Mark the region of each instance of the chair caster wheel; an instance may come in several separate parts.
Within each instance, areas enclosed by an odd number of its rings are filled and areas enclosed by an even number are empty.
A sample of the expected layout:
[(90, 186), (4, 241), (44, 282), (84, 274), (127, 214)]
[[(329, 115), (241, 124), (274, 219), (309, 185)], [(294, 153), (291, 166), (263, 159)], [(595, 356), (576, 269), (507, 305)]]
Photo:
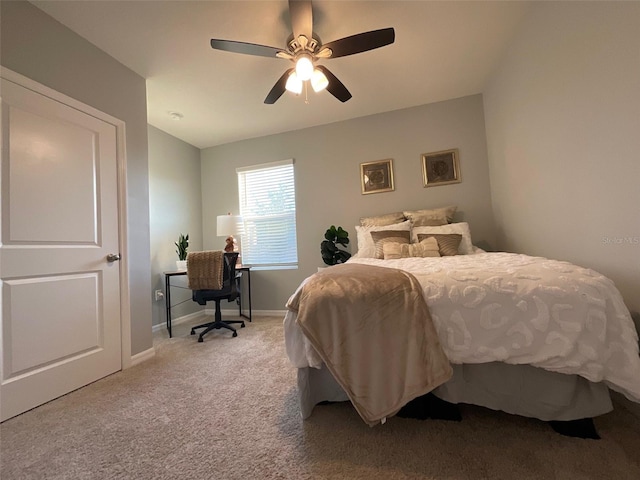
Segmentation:
[(199, 337), (198, 340), (199, 343), (202, 343), (203, 342), (203, 338), (201, 337)]
[(232, 338), (233, 337), (237, 337), (237, 332), (233, 332)]
[(192, 335), (195, 335), (195, 331), (193, 330), (192, 329), (190, 334)]
[(241, 328), (245, 328), (245, 324), (243, 322), (241, 325)]

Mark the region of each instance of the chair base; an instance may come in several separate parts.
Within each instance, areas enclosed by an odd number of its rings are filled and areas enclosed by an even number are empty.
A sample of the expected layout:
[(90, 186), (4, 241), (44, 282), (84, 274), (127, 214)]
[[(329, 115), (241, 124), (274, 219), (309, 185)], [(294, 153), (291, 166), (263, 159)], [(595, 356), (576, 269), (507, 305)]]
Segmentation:
[(243, 320), (219, 320), (211, 322), (192, 327), (191, 331), (191, 335), (195, 335), (195, 330), (201, 328), (205, 328), (205, 330), (200, 333), (198, 338), (198, 342), (203, 342), (203, 336), (212, 330), (216, 329), (225, 328), (232, 331), (233, 333), (232, 337), (237, 337), (237, 333), (235, 328), (229, 324), (240, 324), (241, 328), (245, 328), (245, 324)]

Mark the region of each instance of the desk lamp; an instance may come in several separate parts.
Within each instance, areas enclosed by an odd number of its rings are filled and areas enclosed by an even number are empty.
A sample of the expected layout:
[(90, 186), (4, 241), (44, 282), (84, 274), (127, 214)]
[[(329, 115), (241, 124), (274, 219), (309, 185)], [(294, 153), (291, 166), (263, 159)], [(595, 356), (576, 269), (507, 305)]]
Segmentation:
[(242, 217), (238, 215), (232, 215), (230, 212), (226, 215), (221, 215), (217, 216), (217, 236), (222, 236), (226, 237), (226, 244), (224, 248), (224, 252), (229, 252), (240, 251), (235, 240), (234, 235), (240, 234), (242, 229)]

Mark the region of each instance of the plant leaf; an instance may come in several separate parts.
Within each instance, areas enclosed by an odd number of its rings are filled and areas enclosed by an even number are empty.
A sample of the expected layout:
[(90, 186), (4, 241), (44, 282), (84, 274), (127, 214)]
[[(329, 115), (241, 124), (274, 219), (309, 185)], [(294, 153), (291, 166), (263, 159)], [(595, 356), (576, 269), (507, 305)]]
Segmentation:
[(344, 238), (342, 239), (338, 238), (337, 240), (336, 238), (336, 243), (340, 244), (346, 247), (349, 243), (349, 239), (348, 238)]
[(332, 242), (326, 240), (321, 243), (321, 251), (324, 252), (329, 252), (333, 254), (334, 253), (339, 250), (337, 246)]
[(335, 255), (337, 263), (343, 263), (347, 261), (351, 256), (348, 252), (341, 250), (340, 249), (336, 255)]

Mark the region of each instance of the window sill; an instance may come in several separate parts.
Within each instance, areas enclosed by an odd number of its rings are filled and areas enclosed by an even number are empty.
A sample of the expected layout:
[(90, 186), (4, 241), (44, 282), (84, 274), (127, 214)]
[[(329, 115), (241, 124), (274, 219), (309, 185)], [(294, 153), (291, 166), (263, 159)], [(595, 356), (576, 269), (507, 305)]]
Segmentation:
[(298, 265), (276, 266), (258, 266), (244, 265), (246, 266), (250, 266), (252, 271), (260, 271), (281, 270), (296, 270), (298, 269)]

